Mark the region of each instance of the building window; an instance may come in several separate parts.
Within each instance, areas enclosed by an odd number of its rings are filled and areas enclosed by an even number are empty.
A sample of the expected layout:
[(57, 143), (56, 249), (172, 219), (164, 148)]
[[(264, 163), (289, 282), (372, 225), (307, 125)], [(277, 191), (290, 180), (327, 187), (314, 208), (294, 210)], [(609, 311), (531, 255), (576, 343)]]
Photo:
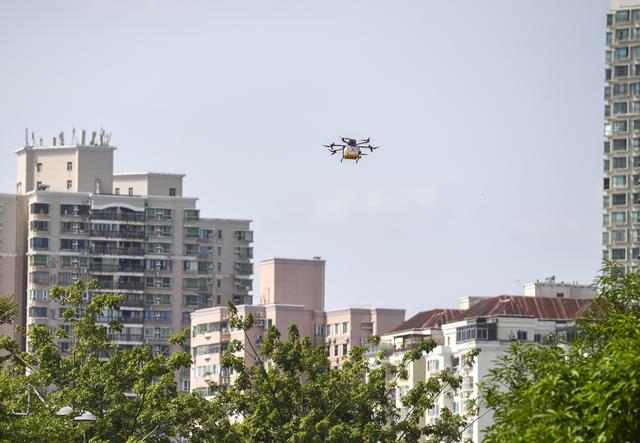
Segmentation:
[(609, 243), (609, 233), (607, 232), (603, 232), (602, 235), (602, 244), (604, 245), (608, 245)]
[(339, 355), (339, 345), (334, 345), (334, 357), (338, 357)]
[(616, 169), (623, 169), (627, 167), (627, 158), (625, 157), (614, 157), (613, 160), (613, 168)]
[(621, 41), (625, 41), (629, 39), (629, 36), (630, 32), (629, 28), (620, 28), (622, 29), (618, 29), (615, 31), (616, 41), (620, 42)]
[(176, 196), (176, 188), (169, 188), (169, 196)]
[(626, 138), (622, 138), (620, 139), (614, 139), (613, 142), (613, 150), (616, 151), (623, 151), (627, 150), (627, 140)]
[(622, 225), (626, 224), (626, 212), (614, 212), (612, 213), (613, 219), (613, 224), (616, 225)]
[(603, 171), (606, 172), (610, 170), (610, 159), (609, 161), (608, 159), (603, 161)]
[(626, 205), (626, 193), (621, 193), (619, 194), (613, 194), (612, 199), (612, 204), (615, 205)]
[(613, 241), (617, 243), (622, 243), (626, 241), (626, 230), (613, 230), (612, 233)]
[(134, 188), (130, 187), (128, 189), (128, 195), (131, 196), (133, 195), (133, 189)]
[(38, 162), (36, 166), (36, 168), (37, 172), (41, 172), (42, 170), (42, 165), (43, 167), (42, 163)]
[(348, 332), (348, 328), (349, 322), (343, 322), (342, 325), (342, 332), (343, 334), (347, 334)]
[[(613, 113), (616, 114), (626, 114), (628, 111), (628, 104), (625, 100), (625, 102), (615, 102), (613, 106)], [(626, 147), (626, 141), (627, 140), (623, 139), (625, 142), (625, 149)], [(615, 145), (615, 140), (614, 143)]]
[(629, 16), (630, 18), (629, 12), (631, 11), (627, 10), (619, 10), (621, 11), (617, 11), (615, 15), (615, 19), (616, 23), (627, 22), (629, 21)]
[(66, 183), (66, 188), (67, 190), (71, 190), (72, 188), (72, 182), (71, 180), (67, 180)]
[(612, 178), (612, 187), (615, 188), (623, 188), (627, 186), (627, 176), (625, 175), (614, 175)]
[(119, 195), (120, 193), (120, 188), (115, 188), (114, 193), (116, 194), (114, 195)]
[[(620, 47), (615, 49), (615, 59), (618, 60), (627, 59), (629, 56), (629, 48), (627, 47)], [(618, 76), (618, 67), (622, 68), (624, 66), (622, 65), (615, 67), (616, 71), (616, 76)], [(628, 71), (628, 66), (624, 65), (627, 69)]]
[(616, 78), (624, 77), (628, 77), (629, 73), (629, 66), (627, 65), (617, 65), (616, 67), (615, 65), (614, 73)]
[(622, 248), (616, 248), (612, 249), (612, 259), (615, 260), (624, 260), (626, 256), (626, 249)]
[(628, 124), (627, 120), (617, 120), (619, 121), (614, 121), (612, 124), (612, 129), (613, 133), (622, 133), (627, 132), (628, 128)]
[(72, 162), (67, 162), (66, 167), (67, 171), (72, 171)]
[(348, 354), (348, 344), (343, 344), (342, 347), (342, 354), (343, 356), (347, 356)]

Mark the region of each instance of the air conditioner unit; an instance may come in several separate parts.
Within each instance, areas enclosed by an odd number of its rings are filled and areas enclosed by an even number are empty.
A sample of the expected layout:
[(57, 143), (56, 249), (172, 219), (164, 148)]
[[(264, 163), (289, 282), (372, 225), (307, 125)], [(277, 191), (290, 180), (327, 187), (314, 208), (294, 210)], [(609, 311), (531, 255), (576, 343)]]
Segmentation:
[(264, 326), (264, 320), (260, 319), (256, 319), (254, 322), (254, 325), (257, 326)]
[(162, 253), (163, 251), (163, 247), (160, 245), (156, 245), (155, 251), (157, 252), (155, 253)]
[(77, 267), (79, 263), (78, 259), (76, 258), (72, 258), (71, 261), (71, 265)]

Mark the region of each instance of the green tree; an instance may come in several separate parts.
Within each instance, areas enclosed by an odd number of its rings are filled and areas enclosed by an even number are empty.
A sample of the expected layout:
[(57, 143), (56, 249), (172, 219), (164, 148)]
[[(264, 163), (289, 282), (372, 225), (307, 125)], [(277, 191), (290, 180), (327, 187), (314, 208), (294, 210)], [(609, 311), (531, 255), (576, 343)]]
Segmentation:
[(485, 442), (638, 442), (640, 432), (640, 274), (625, 274), (612, 263), (606, 263), (598, 283), (599, 294), (590, 311), (577, 322), (577, 338), (565, 346), (532, 346), (517, 344), (504, 354), (481, 387), (483, 401), (493, 412), (494, 424), (486, 431)]
[[(156, 355), (146, 346), (119, 348), (112, 343), (111, 337), (122, 330), (122, 322), (110, 321), (108, 329), (96, 321), (106, 309), (116, 309), (124, 297), (110, 294), (95, 294), (88, 303), (83, 301), (84, 294), (98, 288), (95, 282), (86, 283), (79, 281), (67, 288), (55, 287), (51, 292), (52, 298), (67, 308), (64, 314), (64, 322), (70, 326), (70, 333), (62, 327), (53, 333), (41, 326), (33, 326), (26, 332), (31, 348), (29, 353), (18, 353), (11, 343), (4, 344), (11, 357), (3, 363), (0, 382), (0, 440), (16, 442), (46, 441), (51, 442), (82, 441), (86, 438), (94, 442), (169, 441), (170, 437), (188, 435), (200, 418), (194, 414), (194, 410), (211, 413), (211, 407), (199, 396), (178, 393), (175, 378), (176, 371), (191, 364), (190, 353), (176, 352), (167, 357)], [(75, 424), (73, 419), (84, 411), (89, 411), (96, 416), (95, 424)], [(62, 338), (72, 339), (72, 345), (67, 352), (61, 352), (55, 341)], [(185, 336), (183, 332), (171, 338), (171, 344), (183, 344)], [(64, 406), (69, 406), (74, 410), (65, 417), (56, 414)], [(190, 405), (191, 416), (184, 415), (181, 407)], [(29, 414), (16, 416), (16, 411)], [(202, 409), (194, 409), (193, 405), (201, 405)]]
[[(409, 413), (401, 419), (391, 395), (400, 379), (407, 379), (407, 365), (433, 350), (437, 343), (428, 338), (417, 348), (407, 353), (399, 365), (383, 364), (383, 354), (367, 355), (365, 346), (355, 346), (341, 369), (330, 370), (325, 348), (313, 347), (308, 337), (301, 337), (295, 324), (290, 327), (286, 340), (282, 340), (279, 331), (273, 327), (269, 330), (259, 348), (255, 347), (246, 333), (253, 325), (251, 314), (244, 318), (239, 316), (234, 306), (230, 305), (230, 326), (245, 332), (245, 346), (239, 341), (232, 341), (223, 358), (223, 367), (230, 368), (237, 377), (233, 386), (215, 397), (220, 407), (239, 419), (232, 424), (229, 433), (235, 441), (312, 442), (415, 441), (426, 435), (427, 441), (446, 442), (459, 441), (461, 432), (467, 424), (464, 418), (444, 410), (437, 424), (425, 427), (418, 426), (419, 419), (445, 389), (459, 387), (462, 381), (460, 376), (444, 371), (426, 381), (418, 383), (402, 400)], [(255, 361), (256, 365), (247, 365), (236, 353), (242, 350), (248, 352)], [(465, 359), (465, 364), (471, 364), (477, 353), (472, 351)]]

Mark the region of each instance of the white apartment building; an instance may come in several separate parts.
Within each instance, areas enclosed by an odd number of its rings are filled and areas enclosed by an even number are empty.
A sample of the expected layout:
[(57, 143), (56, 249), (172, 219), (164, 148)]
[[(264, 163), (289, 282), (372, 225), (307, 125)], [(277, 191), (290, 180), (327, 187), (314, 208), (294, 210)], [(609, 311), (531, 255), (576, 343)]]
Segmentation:
[[(436, 420), (444, 407), (454, 413), (469, 414), (471, 401), (478, 398), (478, 382), (487, 375), (500, 353), (504, 352), (516, 341), (534, 344), (546, 344), (553, 335), (565, 336), (568, 324), (588, 308), (591, 300), (583, 298), (574, 298), (515, 296), (484, 297), (466, 310), (436, 310), (420, 313), (382, 337), (381, 344), (386, 353), (389, 362), (398, 363), (407, 350), (411, 349), (425, 337), (431, 337), (439, 344), (433, 351), (409, 367), (409, 379), (400, 383), (395, 393), (397, 405), (402, 414), (406, 413), (401, 398), (420, 380), (426, 381), (431, 375), (445, 369), (463, 377), (463, 386), (456, 390), (451, 389), (444, 392), (431, 410), (426, 411), (421, 424), (428, 425)], [(482, 432), (492, 421), (492, 415), (480, 405), (479, 413), (473, 417), (476, 421), (463, 432), (463, 442), (482, 443)], [(462, 366), (464, 354), (476, 348), (481, 349), (473, 367)]]
[[(201, 217), (196, 198), (183, 196), (183, 175), (147, 172), (141, 173), (113, 174), (113, 155), (116, 148), (109, 144), (110, 136), (102, 131), (87, 143), (83, 130), (81, 141), (69, 144), (53, 142), (50, 146), (27, 145), (17, 151), (17, 195), (0, 195), (0, 240), (0, 288), (5, 293), (16, 292), (24, 309), (20, 322), (28, 325), (39, 324), (55, 329), (63, 325), (62, 314), (65, 308), (50, 299), (50, 288), (55, 285), (68, 285), (79, 279), (100, 281), (100, 291), (125, 294), (126, 299), (118, 311), (104, 313), (100, 321), (106, 323), (115, 317), (125, 323), (122, 332), (113, 336), (119, 346), (150, 346), (156, 354), (168, 354), (181, 349), (167, 345), (167, 340), (172, 334), (190, 326), (190, 313), (196, 309), (224, 304), (229, 300), (239, 303), (252, 303), (252, 233), (249, 220), (233, 220)], [(189, 391), (189, 376), (187, 372), (179, 376), (179, 389)], [(70, 345), (63, 339), (59, 344), (63, 350)]]

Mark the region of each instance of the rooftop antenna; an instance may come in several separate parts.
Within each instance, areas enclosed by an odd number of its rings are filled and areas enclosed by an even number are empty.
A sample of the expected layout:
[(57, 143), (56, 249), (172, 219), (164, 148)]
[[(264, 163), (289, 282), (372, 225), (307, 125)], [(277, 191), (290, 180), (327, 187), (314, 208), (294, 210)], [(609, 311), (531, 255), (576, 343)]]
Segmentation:
[(59, 135), (60, 141), (60, 145), (63, 146), (64, 146), (64, 133), (62, 130)]
[(104, 130), (101, 126), (99, 138), (100, 142), (100, 146), (103, 146), (104, 144)]
[(25, 128), (25, 147), (28, 147), (29, 146), (28, 141), (28, 128)]
[(54, 146), (58, 145), (56, 143), (56, 137), (53, 137), (53, 146)]
[(34, 131), (32, 131), (31, 136), (31, 145), (32, 147), (35, 146), (35, 135)]
[(73, 144), (77, 145), (78, 143), (76, 136), (76, 132), (75, 125), (72, 130), (72, 144)]
[(106, 145), (108, 146), (110, 145), (110, 141), (112, 136), (112, 133), (107, 133), (105, 137), (106, 141)]
[(84, 128), (81, 133), (81, 145), (84, 146), (85, 146), (86, 138), (86, 131)]
[(39, 144), (42, 148), (43, 144), (43, 139), (41, 136), (39, 139)]
[(95, 140), (97, 133), (96, 135), (96, 131), (92, 131), (92, 136), (91, 140), (90, 145), (95, 145)]

